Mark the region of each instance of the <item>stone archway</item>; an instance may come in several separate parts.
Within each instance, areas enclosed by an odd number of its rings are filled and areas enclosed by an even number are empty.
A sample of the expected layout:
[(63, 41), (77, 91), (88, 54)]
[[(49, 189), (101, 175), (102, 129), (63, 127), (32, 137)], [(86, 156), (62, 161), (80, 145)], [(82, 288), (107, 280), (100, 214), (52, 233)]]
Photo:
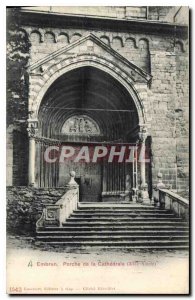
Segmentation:
[[(111, 78), (120, 84), (132, 100), (135, 106), (138, 116), (138, 120), (137, 124), (139, 128), (138, 129), (145, 127), (147, 123), (147, 120), (143, 103), (142, 96), (140, 98), (141, 93), (138, 93), (139, 87), (143, 92), (143, 94), (147, 94), (148, 84), (151, 79), (151, 76), (131, 63), (127, 61), (117, 54), (114, 50), (110, 50), (108, 46), (103, 45), (105, 51), (107, 51), (107, 60), (101, 55), (94, 52), (92, 53), (81, 53), (76, 55), (71, 55), (67, 56), (64, 50), (57, 51), (50, 56), (31, 66), (30, 71), (30, 79), (31, 85), (29, 99), (29, 110), (31, 114), (29, 121), (30, 145), (30, 149), (34, 149), (35, 147), (32, 141), (34, 133), (32, 135), (32, 128), (35, 132), (38, 128), (33, 128), (38, 126), (38, 116), (42, 101), (50, 87), (61, 77), (75, 70), (83, 68), (94, 68), (106, 74)], [(32, 173), (35, 172), (35, 167), (32, 166), (33, 154), (34, 150), (30, 151), (29, 160), (29, 166), (31, 183), (35, 183), (35, 175), (32, 181), (33, 176)], [(89, 40), (95, 45), (97, 40), (90, 36), (85, 39)], [(141, 132), (143, 138), (145, 143), (145, 135), (146, 131), (144, 128), (144, 136)], [(142, 183), (144, 184), (146, 179), (142, 179)], [(72, 47), (79, 42), (74, 42)], [(143, 172), (143, 176), (145, 176), (145, 172)], [(143, 170), (146, 167), (142, 166)]]
[[(146, 117), (145, 117), (143, 104), (138, 92), (134, 86), (135, 83), (131, 76), (124, 73), (120, 68), (113, 64), (109, 63), (106, 59), (96, 57), (95, 55), (90, 55), (88, 58), (85, 54), (76, 59), (73, 59), (73, 61), (67, 60), (67, 63), (62, 66), (59, 63), (58, 68), (55, 72), (53, 68), (51, 68), (44, 73), (42, 78), (41, 87), (40, 82), (35, 83), (33, 79), (33, 85), (38, 85), (33, 88), (33, 92), (30, 92), (29, 105), (29, 111), (31, 111), (35, 119), (37, 117), (40, 105), (43, 98), (45, 94), (54, 81), (56, 80), (64, 74), (75, 69), (89, 66), (94, 67), (103, 71), (107, 73), (121, 83), (128, 92), (133, 99), (135, 103), (139, 116), (140, 124), (146, 124)], [(147, 83), (145, 83), (145, 88), (147, 91)], [(142, 90), (144, 86), (143, 83), (141, 83)]]
[[(151, 75), (147, 73), (137, 66), (129, 61), (107, 45), (98, 38), (92, 34), (90, 34), (50, 54), (29, 67), (30, 81), (29, 104), (29, 110), (34, 118), (36, 118), (42, 98), (52, 83), (58, 78), (64, 74), (76, 68), (87, 66), (91, 66), (99, 69), (107, 73), (121, 83), (128, 91), (130, 95), (134, 100), (139, 116), (140, 124), (144, 124), (146, 121), (146, 117), (144, 112), (143, 97), (138, 91), (140, 87), (144, 94), (147, 93), (148, 85), (151, 80)], [(80, 51), (84, 48), (84, 52)]]

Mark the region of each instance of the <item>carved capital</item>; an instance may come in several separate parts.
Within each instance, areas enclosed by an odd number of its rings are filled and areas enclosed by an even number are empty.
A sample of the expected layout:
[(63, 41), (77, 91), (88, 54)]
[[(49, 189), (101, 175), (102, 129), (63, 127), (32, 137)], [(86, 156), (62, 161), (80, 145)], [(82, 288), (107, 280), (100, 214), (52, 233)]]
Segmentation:
[(143, 127), (140, 129), (139, 136), (139, 140), (141, 143), (145, 143), (145, 141), (148, 135), (147, 131), (145, 127)]
[(35, 137), (38, 130), (38, 121), (36, 120), (28, 120), (28, 127), (27, 129), (29, 138), (33, 138)]

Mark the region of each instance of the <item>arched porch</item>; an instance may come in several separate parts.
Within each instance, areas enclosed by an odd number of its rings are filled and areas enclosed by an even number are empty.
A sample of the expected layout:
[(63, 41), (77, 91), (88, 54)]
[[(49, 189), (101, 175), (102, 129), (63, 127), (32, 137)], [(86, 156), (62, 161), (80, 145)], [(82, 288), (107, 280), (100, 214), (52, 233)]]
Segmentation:
[[(130, 160), (132, 147), (138, 146), (140, 136), (140, 120), (137, 108), (132, 97), (121, 83), (107, 73), (97, 68), (90, 66), (84, 66), (67, 72), (54, 81), (46, 92), (39, 106), (35, 146), (36, 150), (35, 185), (39, 187), (60, 187), (65, 185), (69, 178), (69, 172), (73, 169), (76, 173), (76, 178), (80, 186), (81, 199), (84, 201), (100, 201), (104, 200), (111, 201), (115, 200), (117, 197), (123, 200), (128, 200), (132, 189), (138, 189), (138, 182), (145, 184), (145, 164), (138, 164), (135, 159), (135, 152)], [(60, 159), (61, 152), (67, 146), (73, 148), (75, 152), (71, 158)], [(75, 159), (75, 155), (79, 154), (84, 144), (88, 148), (90, 160), (85, 162), (86, 151), (82, 153), (84, 159)], [(102, 147), (106, 148), (107, 154), (104, 158), (99, 159), (94, 162), (93, 155), (96, 150), (101, 158)], [(49, 146), (51, 148), (50, 155), (53, 159), (52, 163), (45, 160), (45, 154)], [(120, 162), (120, 153), (125, 152)], [(115, 155), (109, 156), (113, 150)], [(97, 147), (101, 148), (97, 151)]]
[[(115, 51), (103, 43), (96, 37), (90, 34), (69, 46), (63, 48), (36, 63), (30, 67), (30, 75), (31, 87), (29, 97), (29, 111), (30, 115), (28, 128), (30, 140), (29, 145), (29, 184), (45, 187), (57, 187), (66, 184), (70, 170), (76, 170), (77, 179), (81, 185), (85, 182), (86, 186), (98, 189), (96, 200), (104, 197), (126, 195), (132, 188), (137, 191), (139, 186), (146, 190), (146, 177), (148, 177), (148, 171), (144, 162), (137, 163), (134, 152), (133, 161), (117, 163), (107, 161), (103, 158), (100, 164), (83, 163), (81, 159), (75, 163), (70, 159), (64, 164), (60, 164), (57, 160), (52, 164), (45, 164), (44, 159), (45, 150), (50, 146), (54, 147), (50, 154), (56, 156), (56, 151), (61, 153), (61, 149), (65, 144), (75, 148), (78, 153), (83, 145), (89, 146), (90, 156), (97, 145), (106, 147), (116, 155), (124, 146), (129, 147), (139, 145), (145, 152), (145, 142), (147, 137), (146, 126), (147, 122), (143, 102), (151, 76), (130, 62), (126, 60)], [(77, 55), (69, 54), (70, 49), (73, 53), (78, 45), (90, 45), (93, 52), (81, 53)], [(84, 194), (88, 195), (93, 192), (87, 187)], [(105, 57), (99, 54), (100, 46), (105, 53)], [(137, 88), (142, 91), (138, 93)], [(35, 151), (36, 153), (36, 164), (35, 161)], [(61, 147), (56, 150), (56, 146)]]

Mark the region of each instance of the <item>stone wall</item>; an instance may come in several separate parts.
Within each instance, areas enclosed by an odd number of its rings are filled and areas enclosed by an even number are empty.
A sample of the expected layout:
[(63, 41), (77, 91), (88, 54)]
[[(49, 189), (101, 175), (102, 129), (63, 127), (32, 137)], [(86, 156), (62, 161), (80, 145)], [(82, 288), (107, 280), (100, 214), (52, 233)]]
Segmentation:
[[(152, 174), (153, 182), (155, 184), (159, 170), (163, 175), (163, 181), (174, 189), (181, 190), (185, 190), (188, 185), (189, 172), (188, 167), (189, 148), (188, 144), (189, 120), (188, 81), (188, 49), (187, 40), (182, 36), (176, 39), (174, 34), (164, 34), (163, 31), (151, 33), (137, 32), (130, 30), (121, 32), (117, 27), (117, 25), (115, 30), (101, 29), (85, 29), (74, 26), (74, 28), (60, 27), (47, 27), (39, 25), (35, 26), (22, 26), (31, 42), (30, 55), (30, 64), (34, 63), (61, 48), (90, 33), (93, 34), (128, 60), (152, 75), (152, 81), (146, 92), (137, 91), (142, 99), (145, 113), (149, 128), (149, 133), (151, 137), (152, 157)], [(85, 49), (79, 48), (75, 48), (73, 54), (76, 58), (77, 54), (85, 53)], [(11, 154), (12, 148), (10, 141), (8, 144)], [(166, 15), (166, 12), (161, 11), (161, 15)], [(155, 8), (154, 13), (160, 12)], [(32, 93), (34, 87), (31, 87)]]
[(170, 53), (161, 51), (154, 51), (151, 55), (151, 71), (153, 75), (153, 78), (151, 86), (151, 91), (152, 91), (150, 99), (153, 103), (152, 112), (152, 122), (151, 131), (152, 141), (153, 163), (153, 177), (157, 179), (157, 173), (160, 171), (163, 175), (163, 182), (170, 185), (174, 190), (176, 187), (176, 150), (175, 127), (175, 115), (174, 111), (175, 107), (175, 90), (173, 86), (175, 82), (176, 68), (175, 57), (174, 53)]
[(13, 185), (18, 186), (24, 186), (28, 184), (28, 139), (27, 132), (22, 132), (14, 129), (13, 134)]
[(55, 204), (65, 192), (65, 188), (51, 189), (36, 189), (28, 187), (7, 187), (7, 230), (11, 233), (35, 235), (36, 222), (41, 216), (43, 209), (44, 205), (49, 204)]
[(188, 64), (188, 55), (186, 54), (186, 50), (180, 42), (177, 42), (175, 46), (176, 60), (176, 93), (175, 98), (176, 102), (175, 107), (176, 136), (176, 150), (177, 172), (177, 190), (184, 190), (189, 184), (189, 82), (188, 73), (189, 69)]
[[(92, 31), (84, 31), (80, 29), (75, 30), (71, 29), (67, 30), (46, 28), (43, 29), (41, 34), (31, 28), (31, 33), (29, 33), (32, 42), (31, 53), (31, 59), (32, 63), (79, 38), (91, 32), (127, 59), (152, 75), (152, 83), (146, 95), (147, 99), (143, 100), (145, 107), (144, 109), (148, 120), (150, 119), (150, 134), (152, 138), (153, 170), (152, 172), (153, 182), (156, 183), (157, 173), (162, 172), (164, 182), (173, 189), (181, 190), (186, 188), (187, 184), (188, 171), (187, 167), (188, 163), (188, 147), (187, 143), (188, 137), (186, 129), (184, 130), (188, 123), (188, 81), (187, 74), (188, 70), (187, 55), (185, 41), (179, 41), (175, 46), (174, 41), (174, 37), (166, 36), (131, 33), (127, 33)], [(75, 54), (82, 53), (82, 47), (73, 50)], [(182, 109), (182, 115), (178, 113), (178, 109)], [(42, 35), (42, 40), (37, 38)], [(36, 34), (36, 39), (32, 39)]]
[[(45, 12), (63, 14), (82, 15), (86, 15), (104, 17), (123, 19), (145, 19), (156, 20), (164, 20), (166, 16), (172, 8), (171, 6), (157, 6), (153, 7), (141, 6), (71, 6), (61, 6), (63, 7), (55, 6), (44, 6), (42, 7), (25, 7), (24, 10), (32, 10), (36, 11), (36, 10)], [(173, 22), (173, 16), (171, 20), (168, 22)]]
[(75, 29), (65, 28), (54, 28), (48, 27), (44, 28), (30, 27), (23, 27), (27, 32), (32, 45), (30, 52), (30, 63), (33, 63), (45, 57), (55, 51), (70, 44), (79, 39), (91, 33), (98, 37), (102, 41), (118, 52), (127, 59), (145, 71), (150, 73), (150, 51), (156, 50), (159, 51), (174, 51), (174, 43), (173, 38), (167, 36), (161, 37), (157, 35), (141, 34), (133, 32), (119, 32), (95, 30), (86, 30), (79, 28)]

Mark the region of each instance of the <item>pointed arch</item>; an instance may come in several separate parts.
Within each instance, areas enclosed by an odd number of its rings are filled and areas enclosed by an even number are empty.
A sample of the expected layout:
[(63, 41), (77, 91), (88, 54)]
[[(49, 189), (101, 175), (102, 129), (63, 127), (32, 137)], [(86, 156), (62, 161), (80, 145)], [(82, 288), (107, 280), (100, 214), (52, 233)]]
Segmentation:
[(107, 73), (121, 83), (128, 92), (132, 98), (135, 104), (137, 111), (138, 111), (139, 121), (140, 124), (144, 124), (146, 122), (144, 112), (143, 105), (138, 93), (135, 89), (132, 82), (128, 76), (118, 67), (114, 67), (110, 64), (108, 64), (106, 60), (94, 56), (90, 56), (90, 60), (84, 56), (85, 57), (79, 57), (74, 59), (74, 61), (70, 63), (70, 62), (66, 65), (62, 66), (51, 75), (49, 76), (45, 76), (45, 81), (43, 85), (36, 96), (36, 99), (33, 100), (32, 105), (29, 110), (34, 112), (34, 117), (37, 118), (39, 109), (42, 99), (50, 86), (55, 80), (67, 72), (71, 70), (79, 68), (85, 66), (90, 66), (95, 67)]

